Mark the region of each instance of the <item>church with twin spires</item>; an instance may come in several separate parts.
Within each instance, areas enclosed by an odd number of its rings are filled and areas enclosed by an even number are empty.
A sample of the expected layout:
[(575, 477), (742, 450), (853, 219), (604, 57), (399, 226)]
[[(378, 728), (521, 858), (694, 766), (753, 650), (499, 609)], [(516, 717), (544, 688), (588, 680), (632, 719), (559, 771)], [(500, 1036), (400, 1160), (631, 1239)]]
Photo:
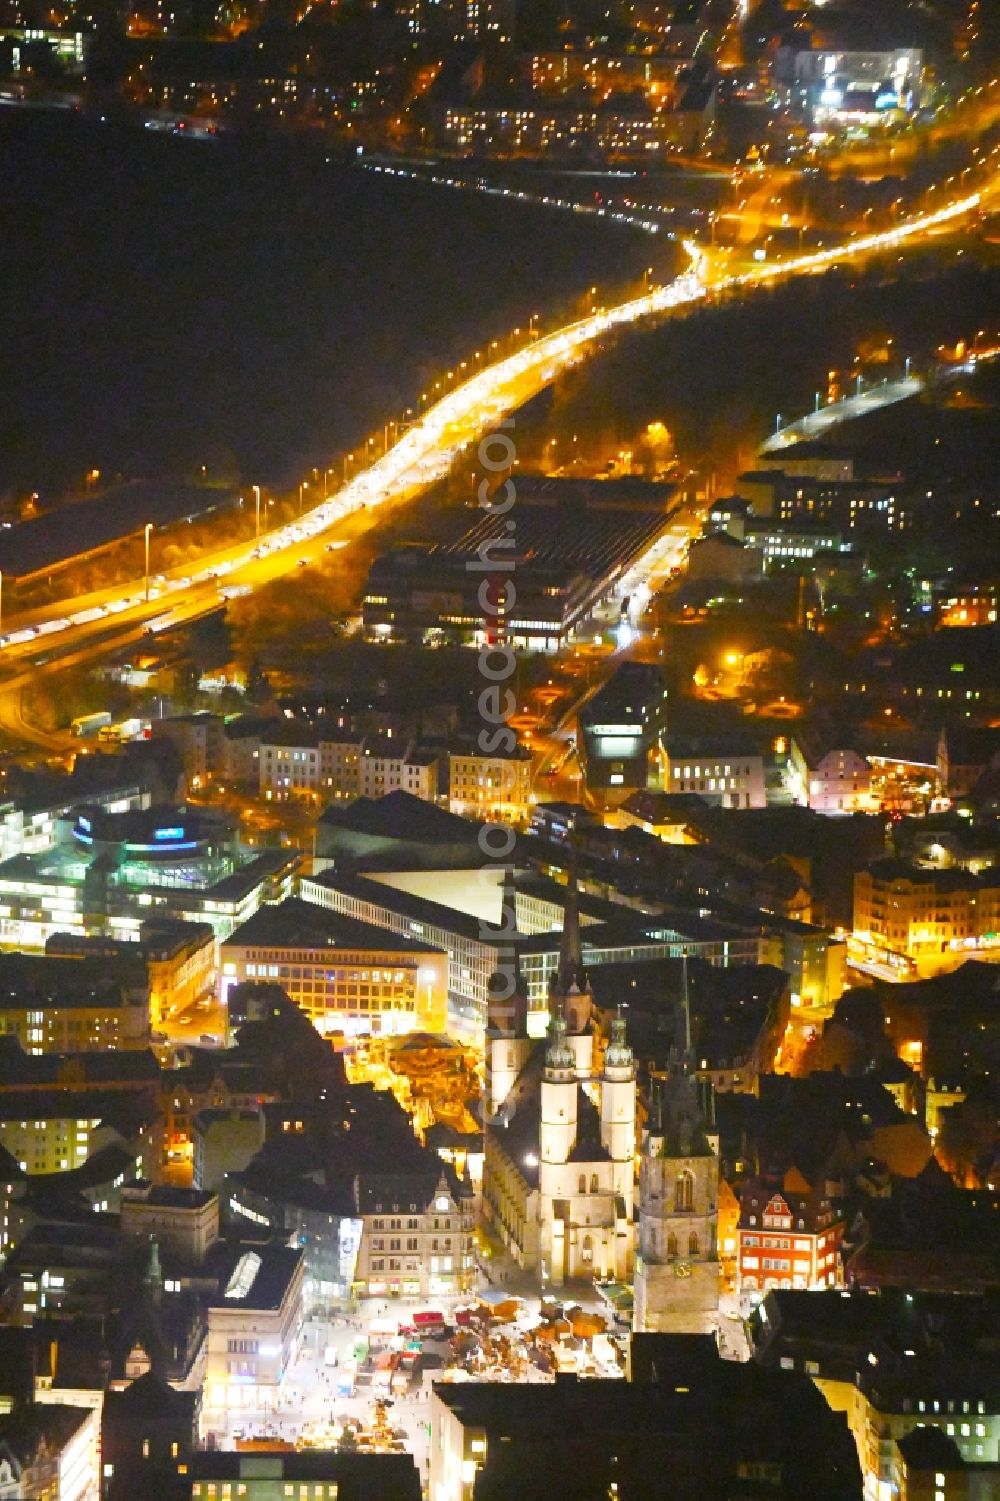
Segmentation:
[[(528, 1038), (528, 996), (515, 958), (511, 974), (500, 972), (491, 980), (486, 1045), (486, 1118), (483, 1202), (486, 1221), (514, 1261), (545, 1284), (558, 1286), (576, 1279), (631, 1279), (633, 1265), (636, 1128), (636, 1068), (621, 1017), (615, 1019), (599, 1073), (595, 1073), (593, 997), (583, 964), (576, 880), (569, 875), (558, 968), (550, 990), (548, 1035), (539, 1041)], [(504, 885), (504, 910), (513, 922), (516, 912), (513, 882)]]

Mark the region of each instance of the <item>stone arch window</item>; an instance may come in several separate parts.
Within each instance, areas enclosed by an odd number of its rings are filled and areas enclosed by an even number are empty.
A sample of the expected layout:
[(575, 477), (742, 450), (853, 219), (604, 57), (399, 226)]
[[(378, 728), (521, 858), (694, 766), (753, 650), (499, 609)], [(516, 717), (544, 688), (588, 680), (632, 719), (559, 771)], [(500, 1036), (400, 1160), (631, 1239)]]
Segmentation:
[(587, 1192), (586, 1181), (586, 1174), (580, 1173), (578, 1180), (578, 1194), (583, 1195)]
[(597, 1173), (593, 1173), (591, 1176), (590, 1189), (591, 1193), (595, 1193), (599, 1192), (599, 1182)]
[(592, 1236), (588, 1234), (583, 1237), (581, 1254), (582, 1262), (586, 1265), (592, 1264), (593, 1260), (593, 1240)]
[(689, 1169), (683, 1169), (677, 1176), (675, 1183), (675, 1212), (686, 1212), (693, 1210), (694, 1184), (694, 1177)]
[(688, 1248), (689, 1255), (698, 1255), (700, 1250), (699, 1243), (699, 1238), (697, 1233), (693, 1232), (689, 1235)]
[(676, 1257), (678, 1253), (678, 1247), (677, 1238), (675, 1234), (671, 1232), (667, 1238), (667, 1255), (670, 1257)]

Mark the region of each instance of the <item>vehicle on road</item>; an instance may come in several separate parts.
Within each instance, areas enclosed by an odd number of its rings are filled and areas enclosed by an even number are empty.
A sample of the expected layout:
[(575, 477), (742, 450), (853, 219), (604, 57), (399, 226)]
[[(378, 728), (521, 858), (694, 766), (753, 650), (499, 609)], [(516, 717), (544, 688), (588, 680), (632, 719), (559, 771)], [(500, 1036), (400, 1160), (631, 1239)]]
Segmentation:
[(101, 729), (112, 725), (112, 714), (108, 711), (96, 711), (96, 712), (78, 717), (72, 720), (71, 725), (72, 734), (79, 739), (98, 734)]

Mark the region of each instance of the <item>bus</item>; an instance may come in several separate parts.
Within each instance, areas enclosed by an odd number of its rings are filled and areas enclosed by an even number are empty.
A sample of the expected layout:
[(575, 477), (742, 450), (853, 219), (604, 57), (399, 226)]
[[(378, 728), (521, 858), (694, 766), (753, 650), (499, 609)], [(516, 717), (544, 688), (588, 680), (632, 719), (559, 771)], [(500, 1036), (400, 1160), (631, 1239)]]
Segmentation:
[(112, 724), (112, 714), (108, 711), (98, 711), (93, 713), (77, 717), (71, 721), (71, 730), (73, 735), (78, 738), (82, 738), (97, 734), (102, 729)]

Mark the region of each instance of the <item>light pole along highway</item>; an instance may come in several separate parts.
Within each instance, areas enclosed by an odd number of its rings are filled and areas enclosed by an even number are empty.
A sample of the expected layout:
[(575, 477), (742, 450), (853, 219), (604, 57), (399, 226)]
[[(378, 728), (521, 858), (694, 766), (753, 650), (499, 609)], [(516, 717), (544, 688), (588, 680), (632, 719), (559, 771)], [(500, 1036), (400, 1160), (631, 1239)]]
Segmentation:
[(690, 264), (676, 279), (609, 308), (600, 308), (476, 372), (428, 409), (382, 456), (306, 514), (248, 543), (205, 555), (195, 569), (158, 576), (155, 590), (150, 589), (147, 565), (144, 587), (118, 585), (97, 593), (67, 612), (66, 603), (9, 622), (0, 640), (0, 667), (18, 671), (35, 664), (55, 671), (64, 652), (78, 653), (84, 642), (91, 641), (94, 656), (115, 646), (119, 636), (134, 636), (137, 626), (177, 624), (218, 604), (228, 586), (258, 586), (310, 559), (309, 547), (323, 533), (358, 510), (417, 495), (446, 474), (461, 453), (592, 349), (603, 336), (647, 319), (696, 305), (710, 295), (732, 289), (747, 291), (911, 244), (961, 222), (978, 212), (986, 193), (974, 192), (931, 212), (901, 222), (888, 231), (851, 237), (839, 245), (767, 263), (733, 274), (716, 267), (707, 250), (689, 239), (682, 242)]

